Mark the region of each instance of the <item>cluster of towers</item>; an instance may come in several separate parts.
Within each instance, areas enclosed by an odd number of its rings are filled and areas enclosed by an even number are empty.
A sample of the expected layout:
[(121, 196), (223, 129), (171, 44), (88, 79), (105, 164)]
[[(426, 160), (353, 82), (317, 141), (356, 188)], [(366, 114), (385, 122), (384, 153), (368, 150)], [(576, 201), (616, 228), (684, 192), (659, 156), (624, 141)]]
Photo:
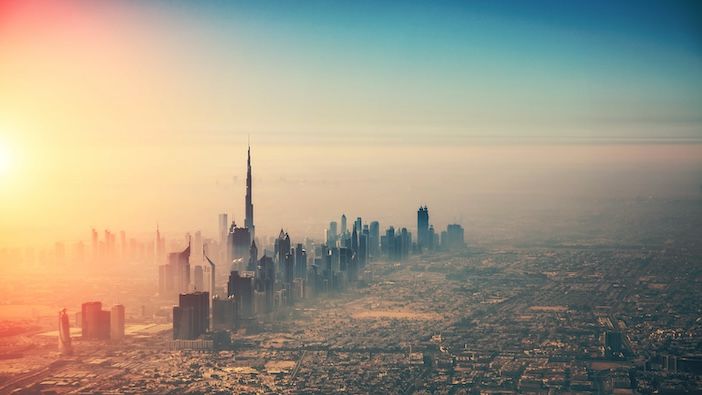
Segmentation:
[[(109, 310), (102, 310), (102, 303), (98, 301), (82, 303), (81, 311), (76, 314), (76, 318), (77, 326), (81, 327), (82, 331), (81, 337), (83, 340), (114, 341), (119, 341), (125, 337), (125, 309), (123, 305), (115, 305)], [(66, 309), (62, 309), (58, 315), (58, 339), (59, 353), (63, 355), (71, 355), (73, 352), (70, 330), (69, 316)]]
[(323, 243), (318, 245), (310, 243), (293, 245), (289, 234), (281, 229), (278, 237), (273, 240), (272, 253), (265, 251), (260, 258), (255, 232), (252, 188), (251, 151), (249, 147), (247, 158), (247, 170), (244, 225), (239, 227), (234, 220), (229, 224), (227, 214), (219, 214), (220, 258), (231, 266), (225, 291), (216, 296), (214, 271), (216, 265), (203, 253), (210, 265), (207, 269), (211, 272), (209, 292), (202, 292), (202, 271), (195, 271), (195, 292), (191, 292), (190, 269), (190, 244), (184, 251), (169, 254), (167, 263), (162, 266), (159, 287), (163, 295), (179, 294), (179, 305), (173, 308), (174, 340), (192, 341), (214, 331), (236, 329), (273, 319), (274, 314), (312, 296), (341, 291), (360, 282), (370, 281), (371, 275), (367, 267), (369, 262), (376, 259), (402, 261), (411, 254), (438, 249), (444, 246), (457, 246), (463, 244), (463, 229), (458, 225), (450, 225), (440, 238), (429, 223), (429, 212), (426, 206), (420, 207), (417, 219), (418, 240), (413, 244), (412, 235), (406, 228), (395, 229), (392, 225), (381, 235), (379, 221), (365, 223), (360, 216), (349, 227), (346, 215), (342, 215), (339, 223), (332, 221), (326, 230)]
[[(231, 264), (225, 292), (216, 293), (216, 263), (207, 255), (199, 231), (195, 236), (195, 250), (202, 248), (201, 263), (191, 268), (194, 247), (189, 235), (187, 248), (165, 255), (165, 241), (157, 226), (155, 254), (164, 258), (164, 264), (159, 265), (159, 295), (168, 298), (178, 297), (178, 305), (173, 307), (173, 335), (175, 340), (192, 341), (220, 330), (230, 330), (249, 326), (261, 320), (271, 320), (275, 313), (312, 296), (341, 291), (360, 282), (368, 282), (373, 277), (366, 266), (373, 260), (402, 261), (412, 254), (439, 249), (455, 249), (464, 247), (464, 231), (460, 225), (452, 224), (439, 237), (429, 222), (429, 212), (427, 206), (420, 207), (417, 213), (417, 240), (413, 243), (411, 233), (405, 228), (388, 227), (382, 236), (378, 220), (365, 224), (360, 216), (349, 227), (344, 213), (339, 222), (330, 221), (322, 244), (316, 245), (307, 240), (306, 247), (299, 243), (293, 246), (289, 234), (282, 229), (273, 242), (273, 250), (270, 256), (266, 250), (261, 257), (256, 243), (252, 191), (251, 149), (247, 154), (247, 170), (244, 227), (238, 226), (233, 220), (230, 225), (226, 214), (219, 214), (220, 259)], [(124, 306), (114, 306), (111, 311), (103, 311), (100, 301), (83, 304), (79, 319), (83, 328), (83, 338), (98, 340), (119, 339), (124, 336)], [(59, 316), (59, 346), (62, 353), (70, 353), (72, 349), (67, 317), (64, 309)], [(114, 246), (114, 235), (106, 234), (105, 248), (110, 251)]]

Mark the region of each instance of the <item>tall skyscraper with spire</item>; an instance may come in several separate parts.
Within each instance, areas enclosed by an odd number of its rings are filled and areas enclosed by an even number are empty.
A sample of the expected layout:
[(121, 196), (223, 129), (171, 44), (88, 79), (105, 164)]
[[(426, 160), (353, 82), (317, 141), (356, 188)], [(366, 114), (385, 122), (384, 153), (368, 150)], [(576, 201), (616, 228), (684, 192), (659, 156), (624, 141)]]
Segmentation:
[(250, 144), (248, 147), (247, 170), (246, 191), (245, 206), (245, 227), (248, 228), (252, 242), (255, 238), (254, 216), (252, 200), (252, 178), (251, 159), (251, 155)]

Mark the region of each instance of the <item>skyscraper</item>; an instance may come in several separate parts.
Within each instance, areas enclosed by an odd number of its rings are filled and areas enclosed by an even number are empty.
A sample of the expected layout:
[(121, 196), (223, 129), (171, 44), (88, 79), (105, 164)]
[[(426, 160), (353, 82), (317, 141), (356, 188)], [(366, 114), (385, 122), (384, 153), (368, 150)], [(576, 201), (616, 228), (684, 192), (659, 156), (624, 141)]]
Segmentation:
[(191, 340), (196, 339), (207, 331), (209, 327), (209, 292), (196, 292), (192, 293), (179, 295), (179, 305), (173, 307), (173, 338)]
[(190, 254), (190, 242), (187, 248), (180, 252), (169, 253), (167, 263), (159, 266), (159, 292), (161, 296), (173, 296), (178, 293), (183, 293), (188, 291), (190, 286), (190, 266), (189, 262)]
[(216, 271), (216, 266), (214, 262), (208, 257), (205, 251), (205, 247), (203, 244), (203, 255), (206, 260), (210, 266), (210, 274), (211, 276), (209, 286), (209, 291), (211, 296), (210, 301), (210, 311), (213, 311), (212, 298), (216, 296), (215, 292), (216, 274), (215, 269)]
[(295, 249), (295, 277), (298, 278), (305, 279), (307, 275), (307, 254), (305, 249), (304, 249), (302, 244), (298, 243)]
[(58, 322), (59, 328), (59, 352), (63, 355), (71, 355), (73, 351), (72, 346), (70, 333), (69, 318), (66, 309), (64, 309), (59, 312)]
[(125, 309), (123, 305), (116, 305), (111, 308), (110, 321), (110, 338), (113, 340), (120, 340), (124, 337), (125, 333)]
[(273, 259), (265, 255), (260, 260), (258, 264), (257, 283), (257, 291), (264, 293), (264, 313), (268, 313), (272, 311), (273, 307), (273, 296), (275, 284), (275, 264)]
[(258, 249), (255, 241), (251, 241), (251, 246), (249, 252), (249, 259), (247, 269), (249, 271), (256, 271), (257, 267), (258, 257)]
[(248, 272), (244, 273), (235, 270), (231, 272), (229, 278), (227, 286), (227, 297), (235, 296), (238, 304), (237, 308), (241, 317), (248, 319), (254, 314), (253, 304), (254, 290), (253, 277), (249, 276)]
[(279, 272), (284, 272), (284, 264), (286, 255), (290, 252), (291, 247), (291, 243), (289, 235), (281, 229), (278, 239), (275, 240), (274, 250), (275, 254), (275, 258), (278, 264)]
[(255, 235), (254, 216), (252, 198), (252, 179), (251, 156), (250, 145), (248, 148), (247, 167), (247, 171), (245, 207), (245, 226), (249, 231), (251, 240), (255, 240)]
[(425, 206), (420, 206), (417, 212), (417, 246), (420, 250), (424, 249), (429, 248), (430, 244), (429, 237), (430, 237), (429, 230), (429, 219), (428, 208)]
[(335, 246), (338, 235), (337, 228), (337, 222), (335, 221), (331, 221), (328, 228), (326, 237), (327, 241), (327, 244), (331, 247)]
[(193, 274), (194, 272), (194, 278), (193, 287), (195, 291), (203, 291), (204, 289), (204, 273), (203, 268), (201, 265), (197, 265), (194, 268)]
[(87, 302), (82, 304), (81, 316), (82, 338), (88, 340), (108, 340), (110, 337), (110, 321), (111, 315), (109, 311), (103, 311), (101, 302), (97, 301), (95, 302)]
[(228, 216), (226, 213), (222, 213), (218, 215), (219, 244), (222, 245), (226, 244), (228, 233)]
[(459, 249), (465, 247), (464, 234), (464, 230), (462, 226), (458, 224), (451, 224), (447, 226), (446, 235), (446, 239), (442, 241), (444, 248), (451, 250)]
[[(229, 259), (234, 260), (248, 257), (250, 252), (251, 240), (252, 242), (250, 229), (237, 227), (235, 223), (232, 223), (230, 230), (229, 238), (231, 255)], [(245, 268), (244, 264), (241, 269)]]
[(347, 219), (345, 215), (346, 214), (342, 214), (341, 219), (340, 225), (341, 225), (340, 233), (342, 236), (346, 234), (347, 230)]
[(380, 242), (379, 221), (371, 221), (369, 228), (369, 255), (375, 258), (379, 257), (380, 253)]

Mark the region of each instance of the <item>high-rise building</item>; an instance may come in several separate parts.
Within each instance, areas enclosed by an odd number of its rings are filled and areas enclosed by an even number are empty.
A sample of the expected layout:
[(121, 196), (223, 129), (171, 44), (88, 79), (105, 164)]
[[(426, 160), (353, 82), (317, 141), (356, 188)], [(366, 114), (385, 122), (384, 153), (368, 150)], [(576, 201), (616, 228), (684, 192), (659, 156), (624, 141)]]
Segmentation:
[(254, 295), (254, 278), (247, 272), (240, 272), (235, 270), (231, 272), (229, 278), (227, 286), (227, 296), (229, 297), (233, 296), (237, 299), (239, 315), (243, 318), (250, 318), (254, 313), (253, 301)]
[[(449, 250), (455, 250), (460, 249), (465, 247), (464, 230), (462, 226), (458, 224), (449, 224), (445, 233), (445, 240), (442, 240), (442, 247)], [(442, 231), (442, 236), (444, 233)]]
[(93, 228), (91, 233), (92, 245), (92, 257), (95, 262), (99, 259), (99, 245), (98, 234), (97, 230)]
[(295, 277), (298, 278), (305, 279), (307, 275), (307, 255), (306, 251), (301, 243), (298, 243), (295, 249)]
[(264, 307), (263, 312), (268, 313), (273, 310), (274, 300), (275, 274), (275, 264), (273, 259), (265, 255), (260, 260), (258, 264), (258, 269), (257, 273), (256, 286), (258, 292), (263, 293), (264, 297)]
[(248, 259), (250, 251), (251, 241), (252, 241), (251, 234), (248, 228), (239, 227), (233, 222), (231, 226), (229, 235), (231, 256), (232, 261), (244, 258)]
[(225, 213), (220, 213), (218, 216), (218, 223), (219, 239), (218, 241), (222, 247), (227, 243), (228, 230), (228, 226), (229, 224), (228, 219), (228, 215)]
[(254, 213), (252, 199), (252, 179), (251, 156), (251, 150), (249, 145), (248, 149), (247, 166), (246, 193), (245, 202), (245, 221), (244, 226), (249, 230), (250, 236), (250, 240), (254, 240), (255, 236)]
[(343, 215), (342, 213), (340, 225), (341, 225), (340, 233), (342, 236), (346, 234), (347, 230), (347, 218), (344, 213)]
[(255, 241), (256, 240), (252, 241), (251, 246), (249, 252), (249, 259), (247, 267), (248, 272), (249, 271), (256, 271), (257, 267), (258, 257), (258, 249)]
[(213, 311), (212, 310), (213, 327), (214, 330), (229, 330), (237, 328), (237, 315), (238, 315), (236, 298), (230, 297), (223, 299), (216, 297), (212, 299)]
[(427, 206), (422, 207), (420, 206), (417, 212), (417, 246), (419, 250), (421, 250), (429, 248), (430, 241), (429, 240), (430, 235), (429, 232), (429, 215)]
[(193, 292), (195, 293), (179, 294), (179, 305), (173, 307), (173, 339), (193, 340), (196, 339), (207, 331), (209, 327), (209, 292)]
[(187, 248), (180, 252), (176, 252), (168, 254), (168, 262), (164, 265), (159, 266), (159, 293), (163, 296), (173, 296), (179, 293), (184, 293), (189, 291), (190, 283), (190, 265), (189, 261), (191, 248), (189, 243)]
[(331, 221), (328, 228), (326, 237), (326, 241), (329, 246), (332, 247), (336, 245), (336, 241), (338, 238), (337, 226), (337, 222), (335, 221)]
[(282, 273), (284, 270), (285, 257), (290, 253), (291, 243), (289, 235), (281, 229), (278, 239), (276, 239), (274, 247), (275, 251), (275, 259), (277, 263), (279, 269), (278, 271)]
[(125, 309), (123, 305), (116, 305), (111, 308), (110, 317), (110, 338), (114, 341), (123, 339), (125, 334)]
[(193, 274), (194, 280), (193, 285), (193, 289), (196, 291), (203, 291), (205, 290), (204, 283), (204, 273), (202, 265), (198, 265), (194, 267)]
[(157, 225), (155, 243), (155, 257), (158, 264), (162, 263), (165, 257), (165, 253), (166, 249), (165, 244), (165, 238), (161, 236), (160, 231), (158, 224)]
[(71, 355), (73, 351), (70, 332), (69, 318), (66, 309), (62, 309), (59, 313), (58, 320), (58, 333), (58, 343), (59, 353), (63, 355)]
[(210, 267), (210, 272), (209, 291), (211, 296), (210, 301), (210, 308), (211, 312), (213, 307), (211, 302), (213, 297), (217, 295), (215, 294), (216, 278), (216, 266), (214, 262), (210, 259), (206, 253), (204, 245), (203, 246), (203, 254)]
[(111, 315), (109, 311), (102, 311), (102, 302), (96, 301), (94, 302), (87, 302), (82, 304), (81, 315), (82, 338), (88, 340), (109, 340), (110, 336), (110, 323)]
[(379, 221), (371, 221), (369, 228), (369, 256), (376, 258), (380, 255), (380, 242)]

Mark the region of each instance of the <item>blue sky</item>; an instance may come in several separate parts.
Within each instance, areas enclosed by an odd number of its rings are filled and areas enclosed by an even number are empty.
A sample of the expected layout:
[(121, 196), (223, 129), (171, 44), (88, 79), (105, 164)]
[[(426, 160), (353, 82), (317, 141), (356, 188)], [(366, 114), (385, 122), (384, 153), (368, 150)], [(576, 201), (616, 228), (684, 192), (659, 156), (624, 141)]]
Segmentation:
[[(374, 125), (385, 130), (423, 128), (449, 135), (550, 135), (652, 137), (700, 137), (702, 98), (702, 6), (694, 2), (634, 2), (492, 1), (458, 2), (307, 1), (265, 2), (213, 2), (197, 9), (182, 5), (187, 14), (205, 24), (204, 40), (211, 36), (212, 52), (226, 52), (234, 49), (256, 73), (255, 80), (279, 82), (282, 97), (290, 91), (307, 90), (305, 97), (290, 94), (292, 101), (308, 99), (310, 108), (316, 107), (336, 125), (344, 122), (343, 111), (348, 110), (349, 118), (361, 119), (359, 133)], [(263, 87), (264, 96), (276, 96), (275, 88)], [(305, 127), (291, 122), (291, 128), (299, 131)], [(270, 102), (285, 104), (279, 96)], [(374, 109), (386, 107), (386, 114)]]

